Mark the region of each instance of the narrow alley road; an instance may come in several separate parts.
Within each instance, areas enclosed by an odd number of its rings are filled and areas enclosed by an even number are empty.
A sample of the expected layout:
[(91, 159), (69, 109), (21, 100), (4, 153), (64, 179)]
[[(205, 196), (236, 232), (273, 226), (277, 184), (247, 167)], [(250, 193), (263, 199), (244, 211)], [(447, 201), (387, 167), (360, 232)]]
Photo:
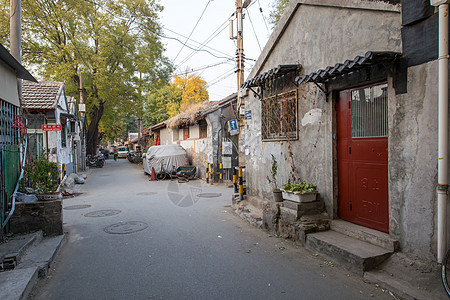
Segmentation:
[(393, 299), (389, 294), (372, 284), (366, 283), (360, 278), (289, 242), (252, 227), (233, 213), (230, 208), (232, 189), (222, 186), (210, 186), (199, 180), (179, 184), (175, 181), (150, 181), (139, 165), (130, 164), (127, 160), (107, 160), (104, 168), (91, 170), (87, 182), (82, 188), (82, 195), (64, 200), (64, 220), (67, 239), (48, 277), (40, 282), (31, 295), (32, 299), (239, 299)]

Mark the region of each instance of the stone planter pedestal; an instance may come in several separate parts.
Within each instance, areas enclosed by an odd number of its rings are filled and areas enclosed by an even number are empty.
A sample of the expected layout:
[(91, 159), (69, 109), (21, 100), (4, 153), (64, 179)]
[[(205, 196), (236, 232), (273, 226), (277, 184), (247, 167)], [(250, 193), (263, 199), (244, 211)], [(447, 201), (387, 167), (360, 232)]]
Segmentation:
[(282, 193), (283, 199), (288, 200), (299, 203), (302, 203), (313, 202), (317, 200), (318, 193), (317, 192), (313, 192), (301, 194), (291, 193), (293, 192), (287, 192), (283, 191)]

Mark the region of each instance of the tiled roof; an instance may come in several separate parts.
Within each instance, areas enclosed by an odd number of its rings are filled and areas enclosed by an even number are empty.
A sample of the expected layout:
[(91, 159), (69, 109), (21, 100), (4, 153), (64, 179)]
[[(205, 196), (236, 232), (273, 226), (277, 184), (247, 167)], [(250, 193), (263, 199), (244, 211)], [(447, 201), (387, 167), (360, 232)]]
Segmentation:
[(59, 82), (47, 82), (35, 83), (27, 81), (23, 81), (22, 91), (23, 99), (23, 107), (26, 109), (34, 109), (51, 110), (55, 109), (58, 97), (65, 83)]
[(394, 52), (385, 51), (383, 52), (369, 51), (363, 56), (357, 56), (352, 60), (347, 60), (343, 63), (338, 63), (333, 66), (328, 66), (327, 68), (318, 70), (307, 75), (297, 77), (294, 81), (298, 84), (305, 82), (310, 82), (323, 83), (331, 79), (341, 75), (350, 73), (363, 68), (369, 66), (373, 64), (387, 62), (393, 62), (396, 58), (400, 56), (400, 53)]
[(298, 64), (296, 65), (280, 65), (276, 67), (271, 69), (266, 72), (256, 76), (253, 78), (248, 80), (241, 85), (241, 88), (245, 88), (256, 87), (262, 85), (268, 79), (272, 77), (276, 77), (274, 78), (280, 77), (288, 73), (293, 72), (298, 72), (300, 71), (302, 66)]

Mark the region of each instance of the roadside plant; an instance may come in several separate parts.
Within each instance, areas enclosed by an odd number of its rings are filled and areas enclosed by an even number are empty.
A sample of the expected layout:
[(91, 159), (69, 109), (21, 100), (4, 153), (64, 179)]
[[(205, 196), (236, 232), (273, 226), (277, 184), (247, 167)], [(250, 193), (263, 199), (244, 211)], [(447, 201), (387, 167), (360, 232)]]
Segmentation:
[(32, 188), (36, 194), (51, 194), (56, 193), (60, 182), (59, 177), (59, 173), (56, 162), (50, 162), (45, 155), (42, 155), (37, 158), (31, 160), (31, 162), (24, 167), (24, 176), (20, 183), (20, 189), (24, 191), (28, 188)]
[(308, 193), (317, 192), (317, 186), (311, 183), (306, 183), (306, 181), (304, 180), (298, 183), (292, 183), (289, 181), (282, 186), (282, 190), (285, 192), (290, 192), (296, 194), (303, 194)]
[(271, 183), (272, 185), (274, 190), (278, 190), (278, 187), (276, 178), (278, 171), (278, 163), (276, 159), (273, 154), (271, 154), (272, 158), (271, 162), (270, 177), (267, 174), (267, 179), (270, 185)]

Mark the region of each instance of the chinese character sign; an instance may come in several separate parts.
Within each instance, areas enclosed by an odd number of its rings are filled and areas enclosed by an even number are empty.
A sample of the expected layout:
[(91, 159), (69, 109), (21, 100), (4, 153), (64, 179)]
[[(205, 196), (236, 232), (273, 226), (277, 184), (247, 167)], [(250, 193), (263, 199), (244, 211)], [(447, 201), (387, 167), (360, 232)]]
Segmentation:
[(61, 131), (62, 127), (61, 128), (61, 124), (42, 124), (42, 130), (45, 131)]

